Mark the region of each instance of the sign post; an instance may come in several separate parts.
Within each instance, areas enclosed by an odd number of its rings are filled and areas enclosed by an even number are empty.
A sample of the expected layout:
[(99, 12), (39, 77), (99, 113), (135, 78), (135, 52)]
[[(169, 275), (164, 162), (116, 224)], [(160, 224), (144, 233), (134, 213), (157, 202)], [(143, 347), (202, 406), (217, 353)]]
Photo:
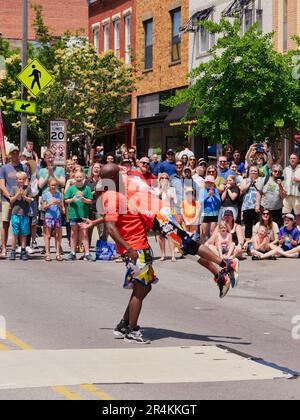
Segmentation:
[[(28, 0), (22, 0), (22, 29), (23, 33), (22, 38), (22, 68), (24, 69), (27, 65), (27, 50), (28, 28)], [(26, 113), (21, 113), (21, 126), (20, 143), (20, 147), (21, 153), (25, 147), (27, 139), (27, 117)], [(21, 98), (25, 101), (27, 100), (27, 91), (26, 87), (22, 85), (22, 94)]]
[(49, 149), (53, 152), (54, 156), (54, 165), (59, 166), (64, 166), (66, 162), (67, 148), (67, 132), (68, 120), (49, 120)]

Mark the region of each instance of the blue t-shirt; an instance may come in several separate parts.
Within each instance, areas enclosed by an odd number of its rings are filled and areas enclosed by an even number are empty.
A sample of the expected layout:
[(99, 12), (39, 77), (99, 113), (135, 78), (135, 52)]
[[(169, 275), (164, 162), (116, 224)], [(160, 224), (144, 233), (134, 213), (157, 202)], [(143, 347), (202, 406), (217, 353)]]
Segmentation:
[(157, 177), (160, 172), (163, 172), (160, 170), (161, 164), (161, 162), (150, 162), (150, 167), (151, 173)]
[[(58, 205), (54, 204), (53, 204), (46, 210), (45, 214), (45, 218), (48, 219), (61, 219), (61, 210)], [(42, 201), (46, 203), (48, 203), (53, 200), (56, 199), (62, 201), (62, 195), (59, 191), (53, 196), (49, 191), (42, 194)]]
[(210, 188), (205, 188), (201, 190), (200, 195), (200, 203), (202, 204), (203, 212), (204, 217), (214, 217), (218, 216), (221, 204), (221, 198), (217, 188), (214, 188), (214, 195), (212, 196), (209, 195)]
[(161, 163), (160, 168), (160, 173), (166, 173), (170, 176), (174, 175), (176, 172), (175, 166), (175, 162), (171, 162), (165, 161)]
[[(9, 193), (11, 194), (12, 190), (13, 187), (17, 186), (16, 177), (16, 173), (19, 172), (25, 172), (29, 178), (29, 170), (27, 166), (20, 163), (19, 164), (15, 166), (10, 163), (9, 164), (3, 165), (0, 169), (0, 179), (4, 180), (5, 185)], [(9, 201), (7, 198), (2, 195), (2, 201)]]
[(238, 173), (242, 174), (242, 175), (246, 173), (245, 163), (244, 162), (240, 162), (237, 169)]
[(218, 176), (226, 180), (227, 180), (228, 176), (231, 175), (236, 176), (236, 173), (229, 169), (227, 169), (224, 171), (220, 171), (220, 169), (218, 169)]
[(291, 237), (293, 241), (297, 241), (299, 245), (300, 233), (300, 232), (297, 227), (293, 228), (292, 230), (288, 230), (286, 227), (282, 227), (279, 232), (279, 240), (283, 238), (284, 236), (284, 243), (282, 244), (282, 248), (284, 251), (288, 251), (293, 249), (295, 246), (292, 245), (289, 237)]

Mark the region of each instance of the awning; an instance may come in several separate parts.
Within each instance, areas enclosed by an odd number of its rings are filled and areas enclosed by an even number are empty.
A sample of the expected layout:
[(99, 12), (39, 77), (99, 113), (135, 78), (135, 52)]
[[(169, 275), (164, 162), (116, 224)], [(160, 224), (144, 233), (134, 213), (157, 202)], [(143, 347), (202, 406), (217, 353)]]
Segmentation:
[(170, 111), (168, 115), (165, 119), (165, 125), (176, 126), (187, 125), (191, 125), (196, 123), (197, 121), (197, 117), (203, 114), (203, 110), (199, 110), (195, 113), (191, 119), (192, 120), (182, 121), (182, 120), (186, 115), (189, 105), (187, 101), (176, 106)]
[(198, 11), (192, 15), (190, 19), (184, 25), (180, 27), (180, 31), (181, 33), (192, 32), (197, 32), (199, 28), (199, 25), (197, 25), (197, 22), (206, 20), (214, 10), (214, 7), (211, 7), (200, 11)]
[(222, 16), (227, 17), (234, 17), (240, 14), (243, 10), (248, 4), (252, 3), (252, 0), (235, 0), (222, 12)]
[(130, 120), (136, 123), (136, 126), (145, 127), (143, 128), (151, 127), (154, 125), (164, 125), (164, 123), (165, 119), (168, 114), (167, 112), (163, 112), (163, 113), (156, 114), (155, 116), (150, 117), (138, 118)]

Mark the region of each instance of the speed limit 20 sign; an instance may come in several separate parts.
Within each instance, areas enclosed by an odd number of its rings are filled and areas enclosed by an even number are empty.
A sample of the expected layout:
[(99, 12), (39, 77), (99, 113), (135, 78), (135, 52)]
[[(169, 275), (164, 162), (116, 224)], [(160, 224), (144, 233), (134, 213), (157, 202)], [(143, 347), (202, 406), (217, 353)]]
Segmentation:
[(60, 166), (64, 166), (66, 162), (67, 140), (67, 127), (68, 123), (67, 120), (50, 120), (49, 123), (49, 149), (53, 152), (54, 156), (54, 164)]

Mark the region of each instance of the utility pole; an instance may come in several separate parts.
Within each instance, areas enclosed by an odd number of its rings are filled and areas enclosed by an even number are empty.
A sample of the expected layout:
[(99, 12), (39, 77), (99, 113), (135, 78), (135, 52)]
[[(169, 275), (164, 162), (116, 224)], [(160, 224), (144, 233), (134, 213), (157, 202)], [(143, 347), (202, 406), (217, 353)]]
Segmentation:
[[(28, 0), (22, 0), (22, 34), (23, 32), (22, 39), (22, 70), (27, 66), (28, 57), (27, 56), (27, 51), (28, 29)], [(26, 145), (27, 137), (27, 116), (24, 112), (21, 115), (21, 128), (20, 147), (21, 153)], [(22, 100), (27, 100), (27, 90), (22, 84)]]

